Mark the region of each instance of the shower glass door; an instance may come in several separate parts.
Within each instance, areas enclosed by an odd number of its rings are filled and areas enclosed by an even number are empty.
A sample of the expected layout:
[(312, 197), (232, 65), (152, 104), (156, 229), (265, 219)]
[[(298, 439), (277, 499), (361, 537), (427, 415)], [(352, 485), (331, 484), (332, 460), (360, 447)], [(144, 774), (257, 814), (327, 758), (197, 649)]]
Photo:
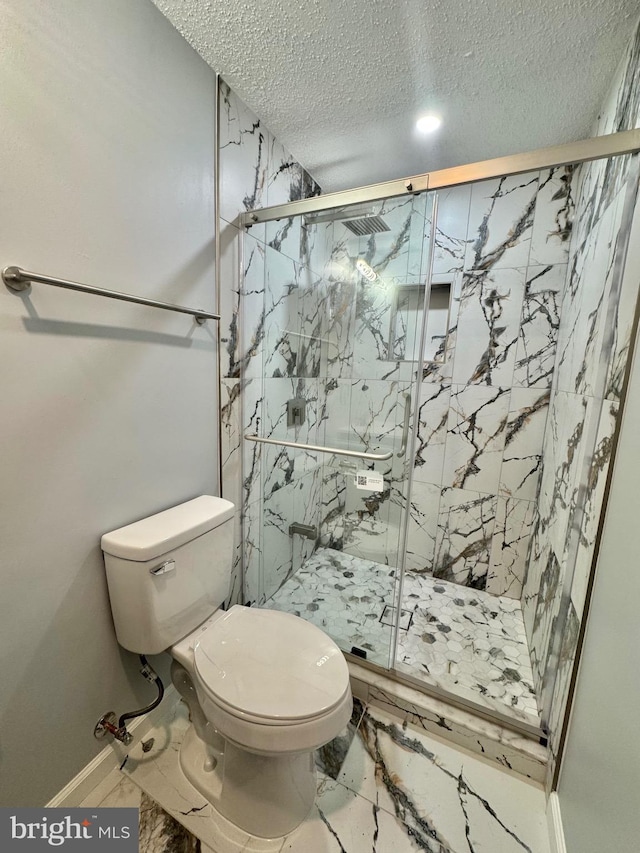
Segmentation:
[(243, 417), (251, 435), (279, 443), (251, 440), (244, 441), (245, 512), (244, 516), (245, 601), (293, 613), (318, 625), (345, 650), (376, 664), (390, 666), (398, 614), (407, 509), (412, 420), (429, 265), (432, 215), (430, 195), (424, 193), (293, 217), (254, 226), (246, 234), (243, 247), (245, 324), (247, 361)]

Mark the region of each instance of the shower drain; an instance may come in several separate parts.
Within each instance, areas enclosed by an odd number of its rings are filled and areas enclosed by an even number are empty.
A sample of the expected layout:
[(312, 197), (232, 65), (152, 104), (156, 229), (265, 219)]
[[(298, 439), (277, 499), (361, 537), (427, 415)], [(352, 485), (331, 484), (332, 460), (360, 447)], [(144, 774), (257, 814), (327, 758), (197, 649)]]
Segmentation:
[[(396, 608), (386, 604), (379, 620), (383, 624), (391, 627), (395, 627)], [(400, 615), (399, 628), (402, 630), (407, 630), (410, 628), (412, 621), (412, 612), (407, 610), (401, 610)]]

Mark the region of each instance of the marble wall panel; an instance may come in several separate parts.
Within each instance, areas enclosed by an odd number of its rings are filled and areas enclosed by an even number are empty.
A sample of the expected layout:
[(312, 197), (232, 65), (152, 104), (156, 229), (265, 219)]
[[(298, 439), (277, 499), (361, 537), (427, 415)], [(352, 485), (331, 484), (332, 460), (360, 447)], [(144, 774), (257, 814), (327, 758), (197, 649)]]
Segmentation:
[(444, 486), (495, 494), (498, 490), (506, 432), (510, 392), (505, 388), (468, 385), (453, 385), (451, 391), (442, 482)]
[(241, 510), (236, 510), (234, 517), (234, 542), (233, 557), (231, 575), (228, 595), (224, 603), (224, 608), (227, 609), (236, 604), (244, 604), (243, 573), (244, 543), (242, 533), (242, 518), (243, 514)]
[(572, 602), (570, 602), (566, 619), (563, 627), (562, 640), (556, 665), (556, 672), (554, 688), (554, 699), (548, 724), (550, 738), (549, 761), (546, 778), (546, 785), (547, 795), (551, 790), (552, 782), (558, 758), (558, 744), (564, 716), (567, 711), (567, 704), (570, 682), (575, 663), (575, 658), (581, 619), (577, 614)]
[(345, 379), (324, 378), (319, 380), (319, 426), (318, 441), (326, 446), (349, 448), (351, 396), (351, 380)]
[(241, 383), (239, 379), (226, 379), (221, 379), (220, 400), (221, 454), (222, 462), (222, 496), (233, 503), (237, 510), (241, 510), (243, 498), (242, 488), (241, 405)]
[(242, 258), (243, 279), (239, 287), (241, 311), (235, 322), (235, 326), (239, 330), (240, 346), (233, 363), (233, 375), (247, 381), (250, 378), (261, 379), (264, 375), (263, 367), (265, 324), (265, 257), (266, 247), (251, 234), (246, 234), (242, 237), (243, 245), (241, 254)]
[[(241, 443), (243, 505), (251, 504), (260, 499), (262, 494), (261, 470), (262, 456), (265, 445), (243, 439)], [(262, 377), (248, 378), (241, 382), (242, 396), (242, 435), (260, 435), (263, 414), (264, 392), (264, 382)]]
[[(619, 413), (619, 399), (629, 351), (631, 328), (640, 279), (640, 260), (634, 236), (638, 231), (637, 182), (637, 157), (621, 157), (584, 164), (575, 170), (572, 181), (575, 215), (557, 339), (556, 363), (543, 454), (541, 479), (522, 602), (537, 689), (542, 689), (543, 718), (549, 730), (551, 760), (548, 781), (553, 777), (583, 609), (595, 549), (597, 528), (604, 500), (604, 490)], [(640, 126), (640, 31), (638, 27), (595, 128), (597, 134)]]
[(221, 219), (220, 224), (220, 274), (223, 284), (220, 288), (220, 356), (222, 377), (240, 379), (242, 345), (240, 327), (240, 294), (241, 286), (239, 272), (240, 265), (241, 231), (237, 228)]
[(349, 440), (349, 449), (377, 453), (383, 453), (392, 450), (397, 452), (400, 446), (405, 402), (404, 394), (410, 392), (406, 384), (395, 381), (373, 380), (357, 380), (351, 384), (351, 406)]
[(510, 395), (508, 412), (504, 434), (504, 445), (499, 490), (501, 494), (524, 500), (535, 500), (537, 493), (549, 399), (549, 392), (526, 388), (513, 388)]
[(578, 619), (582, 619), (589, 576), (599, 522), (604, 499), (604, 493), (618, 418), (620, 405), (618, 401), (604, 400), (602, 407), (595, 446), (590, 462), (590, 468), (585, 488), (577, 503), (577, 508), (581, 511), (580, 534), (571, 589), (571, 598)]
[(292, 572), (293, 548), (293, 539), (289, 534), (289, 525), (298, 518), (294, 516), (294, 496), (295, 484), (289, 484), (266, 495), (262, 503), (261, 570), (262, 582), (260, 600), (265, 601), (280, 588)]
[[(322, 487), (322, 468), (316, 466), (294, 482), (292, 516), (295, 521), (315, 527), (319, 536), (320, 530)], [(292, 562), (290, 574), (295, 574), (307, 558), (311, 556), (317, 546), (317, 540), (305, 538), (299, 535), (294, 535), (292, 543)]]
[(609, 400), (620, 400), (632, 337), (632, 328), (636, 312), (636, 306), (640, 276), (640, 205), (636, 204), (631, 223), (626, 261), (620, 284), (619, 295), (613, 306), (615, 313), (613, 353), (608, 372), (605, 396)]
[[(559, 559), (563, 556), (573, 505), (575, 504), (584, 455), (584, 435), (588, 433), (589, 419), (592, 409), (592, 398), (558, 392), (553, 397), (549, 418), (553, 418), (556, 440), (555, 469), (544, 480), (544, 503), (541, 495), (541, 507), (548, 508), (548, 514), (541, 515), (542, 528)], [(548, 458), (543, 461), (546, 468), (550, 468), (552, 459)]]
[(263, 540), (262, 517), (262, 501), (258, 500), (244, 506), (242, 522), (243, 584), (243, 596), (245, 604), (260, 603), (264, 602), (262, 575), (262, 560)]
[(512, 381), (520, 329), (521, 312), (525, 290), (526, 262), (522, 269), (493, 268), (488, 270), (472, 271), (464, 274), (455, 339), (461, 344), (456, 347), (452, 381), (457, 384), (479, 384), (509, 387)]
[(539, 176), (539, 181), (528, 262), (528, 266), (550, 266), (566, 263), (573, 224), (575, 209), (573, 194), (573, 177), (574, 167), (570, 165), (542, 171)]
[(301, 291), (299, 280), (300, 268), (294, 261), (267, 246), (265, 257), (264, 334), (263, 375), (270, 377), (298, 376), (298, 353), (304, 342), (298, 332), (298, 315), (302, 308), (300, 295)]
[[(568, 705), (568, 688), (575, 663), (576, 645), (585, 602), (586, 590), (593, 560), (597, 522), (602, 510), (604, 490), (617, 423), (620, 417), (619, 402), (631, 344), (631, 317), (635, 314), (640, 276), (640, 259), (637, 242), (640, 207), (637, 202), (638, 158), (625, 156), (592, 163), (581, 168), (579, 201), (581, 214), (576, 253), (593, 254), (596, 238), (602, 244), (606, 236), (607, 214), (613, 219), (613, 230), (608, 243), (599, 249), (608, 255), (608, 280), (603, 289), (602, 313), (607, 317), (599, 353), (600, 367), (594, 383), (594, 425), (599, 410), (597, 429), (592, 428), (573, 525), (578, 532), (563, 555), (565, 570), (563, 593), (571, 595), (558, 656), (550, 659), (546, 707), (550, 732), (550, 759), (546, 785), (549, 790), (559, 759), (560, 736)], [(608, 133), (640, 126), (640, 27), (639, 23), (597, 121), (596, 133)], [(575, 357), (575, 377), (585, 385), (579, 358)], [(576, 323), (577, 330), (585, 337), (585, 330)], [(582, 286), (578, 277), (575, 290)], [(571, 378), (571, 371), (564, 371)]]
[(539, 181), (538, 172), (480, 182), (472, 185), (465, 263), (465, 270), (478, 271), (503, 268), (525, 268), (528, 262), (534, 214)]
[(494, 595), (520, 598), (526, 567), (526, 563), (534, 511), (534, 502), (499, 496), (497, 500), (496, 520), (492, 539), (489, 568), (487, 576), (486, 591)]
[[(259, 120), (234, 93), (226, 83), (220, 82), (221, 115), (219, 148), (220, 152), (220, 215), (226, 222), (233, 223), (240, 212), (266, 205), (266, 189), (268, 178), (268, 154), (269, 142)], [(262, 239), (264, 239), (264, 226), (257, 226), (254, 233), (262, 230)]]
[(446, 488), (442, 490), (438, 520), (435, 563), (433, 573), (436, 577), (478, 589), (486, 589), (492, 539), (494, 532), (497, 507), (497, 497), (463, 489)]
[[(257, 513), (257, 505), (261, 506), (261, 532), (258, 557), (260, 565), (254, 600), (261, 602), (267, 601), (313, 552), (316, 545), (315, 539), (308, 539), (298, 534), (290, 535), (289, 528), (293, 522), (314, 526), (319, 531), (322, 486), (321, 469), (315, 465), (302, 474), (279, 482), (277, 477), (272, 472), (267, 454), (262, 458), (263, 476), (263, 498), (249, 509)], [(277, 453), (286, 448), (267, 448)]]
[(557, 340), (560, 321), (560, 308), (567, 271), (566, 263), (545, 266), (531, 265), (527, 268), (525, 288), (514, 371), (513, 387), (540, 388), (550, 388), (554, 371)]
[(463, 270), (467, 246), (467, 238), (469, 219), (469, 210), (471, 199), (471, 186), (462, 186), (442, 190), (438, 192), (438, 201), (436, 225), (434, 237), (433, 266), (433, 275), (441, 275), (450, 274)]
[(340, 467), (337, 457), (324, 464), (322, 471), (322, 484), (320, 514), (320, 544), (326, 547), (342, 550), (344, 537), (346, 496), (346, 471)]
[(351, 376), (359, 378), (383, 379), (391, 376), (397, 368), (395, 361), (404, 355), (403, 343), (407, 331), (396, 327), (394, 336), (391, 335), (391, 325), (395, 294), (394, 284), (379, 278), (376, 282), (358, 282), (356, 289), (355, 320), (353, 331), (353, 345), (354, 355)]
[(323, 348), (325, 359), (321, 368), (321, 375), (333, 380), (346, 379), (352, 376), (355, 338), (353, 332), (355, 320), (355, 298), (356, 286), (355, 282), (346, 278), (342, 279), (329, 278), (323, 307), (327, 321), (326, 341)]
[(569, 275), (562, 310), (562, 319), (558, 340), (557, 381), (556, 388), (561, 391), (594, 396), (597, 392), (596, 385), (607, 312), (606, 307), (614, 268), (615, 246), (617, 238), (620, 212), (619, 198), (603, 212), (582, 245), (576, 247), (569, 266)]
[(418, 424), (414, 457), (414, 481), (439, 485), (443, 482), (443, 470), (450, 402), (451, 385), (423, 381), (421, 385)]
[(409, 501), (409, 512), (405, 569), (409, 571), (433, 573), (436, 540), (438, 531), (438, 513), (440, 501), (441, 490), (439, 486), (429, 483), (414, 481)]

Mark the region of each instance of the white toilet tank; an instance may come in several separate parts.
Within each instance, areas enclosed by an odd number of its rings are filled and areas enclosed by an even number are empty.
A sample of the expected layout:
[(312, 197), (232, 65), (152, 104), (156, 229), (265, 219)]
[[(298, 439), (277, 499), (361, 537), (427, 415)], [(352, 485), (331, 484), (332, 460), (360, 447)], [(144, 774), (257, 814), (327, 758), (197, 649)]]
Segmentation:
[(187, 502), (103, 535), (101, 541), (104, 557), (111, 605), (118, 642), (126, 649), (139, 654), (156, 654), (166, 649), (193, 630), (222, 605), (229, 591), (232, 560), (234, 504), (215, 496), (201, 496)]

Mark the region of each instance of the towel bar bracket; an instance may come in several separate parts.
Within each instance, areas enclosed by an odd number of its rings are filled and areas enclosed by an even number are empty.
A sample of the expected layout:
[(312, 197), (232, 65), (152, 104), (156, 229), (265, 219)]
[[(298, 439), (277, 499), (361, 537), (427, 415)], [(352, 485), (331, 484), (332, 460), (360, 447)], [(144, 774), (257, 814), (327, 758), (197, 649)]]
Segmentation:
[(15, 292), (22, 292), (30, 288), (30, 282), (22, 277), (21, 274), (20, 268), (16, 266), (9, 266), (4, 269), (2, 275), (4, 282), (9, 289)]

